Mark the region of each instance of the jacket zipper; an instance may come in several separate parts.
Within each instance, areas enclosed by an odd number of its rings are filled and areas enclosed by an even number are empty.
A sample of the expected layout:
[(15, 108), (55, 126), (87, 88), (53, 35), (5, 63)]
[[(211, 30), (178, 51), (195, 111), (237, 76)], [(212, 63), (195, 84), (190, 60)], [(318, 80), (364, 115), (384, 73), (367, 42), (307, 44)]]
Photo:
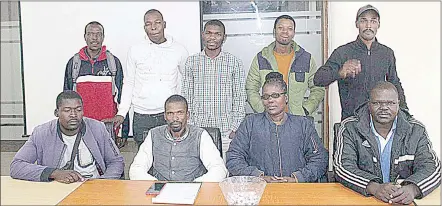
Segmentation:
[(312, 141), (314, 151), (313, 149), (313, 153), (317, 153), (318, 151), (317, 143), (316, 142), (313, 137), (314, 136), (310, 136), (311, 141)]
[(276, 136), (278, 147), (279, 159), (279, 163), (280, 177), (284, 176), (282, 174), (282, 162), (281, 153), (280, 144), (278, 132), (278, 125), (276, 125)]
[(59, 158), (57, 165), (56, 169), (57, 168), (60, 168), (60, 165), (62, 158), (63, 160), (62, 155), (64, 155), (66, 148), (67, 147), (66, 144), (63, 144), (63, 149), (60, 157)]

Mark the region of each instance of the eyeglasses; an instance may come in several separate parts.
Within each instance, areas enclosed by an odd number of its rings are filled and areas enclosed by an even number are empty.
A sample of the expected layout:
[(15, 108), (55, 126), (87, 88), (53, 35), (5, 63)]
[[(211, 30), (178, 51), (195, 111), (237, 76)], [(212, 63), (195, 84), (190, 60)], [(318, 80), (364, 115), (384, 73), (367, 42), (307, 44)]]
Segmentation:
[(262, 101), (263, 100), (267, 100), (271, 97), (275, 99), (280, 97), (282, 95), (286, 94), (286, 92), (281, 92), (283, 93), (273, 93), (269, 95), (270, 94), (265, 94), (261, 96)]
[(388, 107), (396, 106), (398, 103), (399, 102), (391, 101), (370, 101), (371, 104), (375, 107), (379, 107), (385, 105)]

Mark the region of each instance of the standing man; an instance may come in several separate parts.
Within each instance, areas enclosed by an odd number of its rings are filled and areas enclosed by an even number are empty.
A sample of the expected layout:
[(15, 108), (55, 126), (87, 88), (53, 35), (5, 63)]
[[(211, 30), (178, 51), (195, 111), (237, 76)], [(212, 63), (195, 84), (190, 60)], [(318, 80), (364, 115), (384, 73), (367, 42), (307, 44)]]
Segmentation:
[[(66, 66), (64, 81), (64, 90), (75, 90), (82, 96), (84, 103), (84, 116), (98, 120), (113, 117), (117, 112), (117, 105), (120, 101), (123, 78), (122, 66), (118, 58), (115, 56), (102, 45), (104, 40), (104, 27), (98, 21), (92, 21), (85, 26), (84, 37), (87, 45), (84, 47), (69, 60)], [(124, 139), (118, 137), (116, 142), (119, 148), (124, 146), (128, 135), (126, 132), (129, 125), (128, 120), (123, 126), (123, 135)]]
[[(271, 72), (278, 72), (282, 74), (285, 82), (288, 86), (288, 106), (285, 110), (292, 114), (305, 116), (310, 115), (317, 109), (324, 97), (325, 91), (323, 87), (314, 86), (313, 79), (317, 69), (314, 60), (309, 52), (306, 51), (296, 43), (293, 39), (295, 35), (295, 20), (290, 16), (286, 15), (282, 15), (275, 20), (273, 32), (276, 40), (260, 51), (253, 60), (247, 77), (246, 88), (248, 100), (251, 106), (255, 112), (264, 112), (264, 106), (261, 100), (260, 91), (265, 81), (265, 76)], [(310, 90), (310, 95), (305, 102), (304, 97), (307, 90)]]
[(164, 31), (166, 24), (160, 11), (153, 9), (146, 11), (144, 17), (144, 28), (148, 38), (143, 42), (133, 46), (128, 50), (127, 63), (122, 94), (122, 100), (117, 114), (114, 118), (106, 120), (115, 122), (115, 127), (119, 126), (123, 121), (131, 105), (134, 109), (133, 130), (133, 136), (139, 147), (144, 140), (143, 133), (157, 126), (166, 124), (164, 117), (164, 109), (163, 104), (169, 96), (180, 93), (180, 81), (185, 62), (188, 55), (187, 50), (170, 36), (165, 36)]
[(356, 108), (368, 100), (369, 92), (372, 87), (379, 81), (388, 81), (394, 84), (398, 91), (400, 102), (400, 107), (407, 109), (404, 92), (396, 70), (396, 62), (393, 50), (377, 41), (376, 36), (377, 31), (380, 26), (380, 17), (378, 9), (370, 5), (365, 5), (358, 10), (355, 25), (359, 30), (359, 34), (356, 40), (345, 45), (343, 45), (335, 49), (325, 64), (319, 68), (315, 76), (314, 81), (315, 85), (320, 86), (327, 86), (337, 80), (338, 84), (342, 111), (341, 114), (341, 119), (351, 116)]
[(212, 127), (219, 128), (222, 134), (223, 152), (226, 152), (231, 139), (234, 135), (236, 130), (246, 114), (244, 105), (246, 100), (245, 85), (245, 73), (240, 59), (221, 49), (226, 37), (224, 24), (218, 20), (210, 20), (205, 24), (202, 36), (203, 42), (205, 47), (203, 51), (188, 58), (185, 67), (185, 74), (183, 80), (182, 93), (189, 103), (190, 113), (190, 123), (200, 127)]
[(382, 201), (397, 204), (410, 204), (416, 198), (421, 198), (429, 194), (440, 185), (441, 177), (440, 162), (432, 148), (427, 132), (423, 124), (415, 119), (407, 112), (398, 108), (400, 103), (396, 86), (389, 82), (382, 81), (376, 84), (369, 94), (369, 102), (362, 105), (355, 111), (354, 115), (345, 119), (341, 124), (337, 137), (337, 147), (334, 157), (334, 168), (336, 179), (345, 186), (366, 196), (374, 196)]

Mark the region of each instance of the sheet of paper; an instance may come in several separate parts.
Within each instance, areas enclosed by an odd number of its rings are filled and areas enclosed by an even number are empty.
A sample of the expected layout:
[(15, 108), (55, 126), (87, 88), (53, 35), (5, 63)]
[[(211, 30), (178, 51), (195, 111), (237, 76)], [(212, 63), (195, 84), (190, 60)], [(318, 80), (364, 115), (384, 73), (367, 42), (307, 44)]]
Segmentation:
[(162, 189), (160, 193), (160, 194), (153, 198), (152, 199), (152, 203), (156, 203), (177, 204), (194, 204), (194, 202), (200, 189), (201, 183), (167, 183)]

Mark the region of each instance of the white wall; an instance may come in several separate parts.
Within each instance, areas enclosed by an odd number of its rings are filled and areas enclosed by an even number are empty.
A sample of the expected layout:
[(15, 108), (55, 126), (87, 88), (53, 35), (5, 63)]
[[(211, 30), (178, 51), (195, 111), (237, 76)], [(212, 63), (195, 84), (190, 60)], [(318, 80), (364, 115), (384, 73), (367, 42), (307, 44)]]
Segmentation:
[(127, 50), (130, 46), (144, 40), (145, 35), (143, 17), (146, 11), (153, 8), (157, 9), (163, 13), (164, 19), (167, 23), (166, 33), (171, 35), (186, 47), (190, 54), (200, 52), (200, 11), (199, 2), (64, 2), (21, 2), (24, 71), (27, 133), (31, 134), (34, 127), (54, 118), (53, 114), (56, 96), (62, 91), (65, 67), (67, 62), (81, 47), (85, 46), (84, 36), (84, 26), (91, 21), (99, 21), (104, 26), (105, 34), (104, 45), (116, 56), (121, 60), (123, 67), (125, 67)]
[[(378, 41), (388, 46), (394, 50), (397, 62), (396, 62), (398, 74), (401, 80), (405, 93), (407, 103), (411, 113), (426, 126), (430, 138), (433, 144), (433, 147), (440, 158), (440, 65), (440, 43), (440, 14), (441, 2), (329, 2), (329, 55), (337, 47), (348, 42), (355, 40), (358, 33), (354, 23), (358, 8), (369, 3), (377, 8), (380, 13), (380, 27), (377, 34)], [(330, 134), (333, 134), (333, 124), (340, 121), (340, 107), (337, 83), (333, 83), (330, 87)]]

